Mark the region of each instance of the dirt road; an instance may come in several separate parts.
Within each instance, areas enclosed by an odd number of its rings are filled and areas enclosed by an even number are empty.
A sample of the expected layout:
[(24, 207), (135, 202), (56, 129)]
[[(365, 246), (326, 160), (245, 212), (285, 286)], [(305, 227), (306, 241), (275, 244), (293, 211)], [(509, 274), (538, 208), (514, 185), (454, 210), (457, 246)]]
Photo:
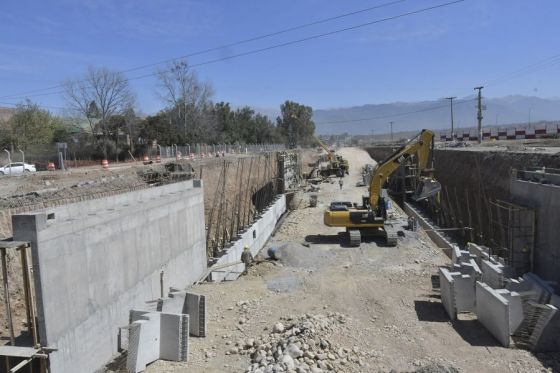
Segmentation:
[[(540, 361), (528, 351), (502, 348), (476, 320), (466, 319), (451, 323), (440, 302), (438, 293), (432, 289), (431, 275), (436, 274), (438, 265), (446, 264), (448, 260), (423, 233), (405, 231), (404, 237), (399, 237), (398, 247), (384, 247), (381, 240), (361, 244), (360, 248), (340, 247), (338, 229), (325, 227), (322, 222), (323, 209), (333, 200), (359, 201), (367, 188), (355, 187), (361, 166), (366, 163), (374, 163), (364, 150), (342, 149), (339, 153), (350, 161), (350, 176), (345, 178), (341, 191), (336, 179), (330, 184), (322, 184), (316, 208), (307, 207), (308, 196), (303, 192), (300, 207), (291, 213), (268, 245), (279, 249), (280, 262), (266, 262), (251, 269), (249, 274), (234, 282), (197, 285), (194, 290), (206, 294), (209, 313), (208, 338), (190, 338), (190, 360), (187, 364), (158, 361), (148, 368), (148, 373), (177, 372), (244, 372), (251, 364), (250, 353), (257, 344), (266, 344), (270, 339), (276, 323), (290, 324), (300, 316), (319, 318), (327, 326), (315, 331), (317, 340), (331, 346), (327, 360), (341, 372), (415, 371), (436, 372), (529, 372), (546, 371)], [(405, 218), (401, 211), (393, 211), (396, 217)]]

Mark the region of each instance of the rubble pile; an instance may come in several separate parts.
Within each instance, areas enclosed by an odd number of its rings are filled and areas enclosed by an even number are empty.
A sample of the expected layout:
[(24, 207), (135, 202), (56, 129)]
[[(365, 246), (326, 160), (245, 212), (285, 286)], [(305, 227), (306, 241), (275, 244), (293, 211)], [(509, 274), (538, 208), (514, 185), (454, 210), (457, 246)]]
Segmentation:
[(250, 339), (244, 342), (244, 346), (240, 346), (251, 356), (251, 364), (245, 372), (308, 372), (317, 373), (331, 371), (350, 371), (357, 370), (358, 366), (363, 366), (365, 354), (356, 347), (351, 349), (335, 346), (328, 338), (331, 334), (342, 327), (347, 322), (347, 318), (339, 313), (329, 313), (325, 315), (313, 315), (307, 314), (296, 319), (288, 320), (286, 324), (279, 322), (274, 325), (269, 335), (258, 340)]

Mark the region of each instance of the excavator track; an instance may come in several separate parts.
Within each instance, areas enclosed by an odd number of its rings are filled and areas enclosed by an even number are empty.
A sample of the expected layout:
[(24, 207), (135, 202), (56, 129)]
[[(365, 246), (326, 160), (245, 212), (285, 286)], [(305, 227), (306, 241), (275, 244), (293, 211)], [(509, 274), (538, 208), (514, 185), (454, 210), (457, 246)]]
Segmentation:
[(392, 247), (397, 246), (397, 236), (398, 238), (397, 229), (392, 225), (394, 224), (389, 224), (385, 223), (384, 228), (386, 236), (386, 245)]
[(351, 247), (359, 247), (361, 243), (361, 233), (359, 229), (348, 229), (348, 231), (349, 243)]

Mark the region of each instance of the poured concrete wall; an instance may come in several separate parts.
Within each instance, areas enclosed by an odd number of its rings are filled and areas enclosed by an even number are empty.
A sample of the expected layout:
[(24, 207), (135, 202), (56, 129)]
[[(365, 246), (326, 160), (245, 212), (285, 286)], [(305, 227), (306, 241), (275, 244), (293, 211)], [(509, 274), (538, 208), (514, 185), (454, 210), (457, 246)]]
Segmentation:
[(534, 272), (545, 279), (560, 282), (559, 260), (560, 256), (560, 219), (560, 186), (543, 184), (532, 182), (513, 179), (511, 182), (511, 195), (514, 200), (528, 207), (536, 209), (536, 236), (534, 252)]
[[(219, 258), (215, 265), (217, 268), (232, 263), (239, 262), (244, 248), (247, 244), (250, 248), (254, 257), (264, 246), (272, 234), (278, 221), (286, 210), (286, 196), (283, 194), (278, 196), (274, 201), (250, 227), (241, 236), (230, 248), (228, 248), (226, 254)], [(213, 281), (235, 280), (244, 270), (244, 264), (237, 264), (212, 272), (210, 278)]]
[(31, 241), (41, 344), (59, 349), (50, 355), (51, 373), (92, 372), (99, 368), (117, 353), (118, 328), (129, 323), (129, 310), (136, 308), (144, 308), (147, 301), (160, 298), (160, 276), (163, 271), (164, 288), (173, 287), (182, 288), (198, 280), (206, 268), (203, 193), (201, 181), (193, 180), (59, 207), (43, 211), (13, 216), (14, 240)]

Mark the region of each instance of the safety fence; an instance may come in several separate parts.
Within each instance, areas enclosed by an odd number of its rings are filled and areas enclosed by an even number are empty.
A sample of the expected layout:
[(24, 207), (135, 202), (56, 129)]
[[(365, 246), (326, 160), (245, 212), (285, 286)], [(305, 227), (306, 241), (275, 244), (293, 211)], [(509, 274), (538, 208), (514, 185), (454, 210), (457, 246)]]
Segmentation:
[[(560, 135), (560, 125), (556, 124), (531, 127), (501, 127), (482, 129), (482, 140), (505, 140), (528, 139), (535, 139)], [(465, 141), (474, 141), (478, 140), (478, 130), (473, 128), (471, 129), (460, 129), (455, 132), (455, 139)], [(450, 130), (446, 131), (439, 131), (437, 138), (441, 141), (453, 141), (452, 135)]]

